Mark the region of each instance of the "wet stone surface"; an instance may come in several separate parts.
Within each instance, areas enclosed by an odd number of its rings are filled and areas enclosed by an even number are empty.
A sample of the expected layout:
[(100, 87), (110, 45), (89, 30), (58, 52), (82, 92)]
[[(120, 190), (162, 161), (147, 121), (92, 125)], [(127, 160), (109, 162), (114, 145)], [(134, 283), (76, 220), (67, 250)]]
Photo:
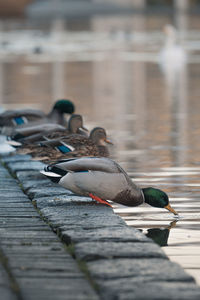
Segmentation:
[[(200, 298), (200, 289), (194, 282), (193, 278), (189, 275), (177, 264), (170, 262), (160, 247), (155, 244), (138, 230), (128, 227), (120, 217), (114, 214), (112, 208), (99, 204), (89, 198), (79, 197), (51, 182), (38, 172), (45, 166), (43, 164), (32, 161), (26, 156), (16, 156), (16, 163), (13, 155), (9, 157), (3, 157), (4, 162), (12, 173), (16, 175), (18, 182), (10, 176), (4, 168), (0, 167), (0, 172), (9, 177), (9, 181), (2, 188), (4, 202), (1, 207), (5, 207), (4, 215), (0, 216), (0, 225), (1, 247), (9, 258), (11, 271), (19, 286), (23, 299), (67, 299), (77, 299), (130, 300), (162, 299), (170, 300), (183, 299), (190, 299), (195, 300)], [(93, 282), (99, 287), (97, 293), (86, 279), (84, 274), (78, 269), (76, 259), (88, 270)], [(60, 239), (68, 246), (75, 260), (65, 251)], [(13, 181), (13, 191), (5, 188), (11, 186)], [(26, 204), (31, 202), (32, 198), (32, 208)], [(41, 218), (39, 213), (47, 223), (46, 225)], [(53, 232), (58, 233), (59, 239)], [(21, 187), (25, 193), (20, 192)]]
[[(14, 290), (14, 289), (11, 288), (11, 285), (12, 283), (4, 267), (0, 263), (0, 295), (1, 299), (3, 299), (8, 300), (6, 299), (13, 300), (17, 300), (17, 295)], [(0, 253), (0, 262), (2, 263), (4, 259), (3, 255), (4, 254)]]
[(53, 196), (60, 195), (64, 194), (63, 195), (67, 194), (64, 188), (56, 187), (47, 187), (47, 188), (43, 185), (39, 187), (41, 188), (32, 188), (28, 189), (27, 194), (30, 199), (44, 197), (48, 197), (49, 195)]
[(101, 242), (95, 241), (97, 242), (84, 242), (76, 244), (75, 250), (76, 256), (83, 260), (88, 261), (92, 261), (105, 258), (109, 259), (120, 258), (131, 258), (129, 259), (135, 258), (139, 259), (149, 257), (147, 258), (152, 258), (156, 257), (166, 259), (165, 255), (162, 251), (156, 244), (150, 243), (149, 244), (134, 242), (136, 243), (130, 242), (114, 242), (110, 241), (106, 242), (101, 241)]
[[(53, 187), (53, 183), (52, 183), (47, 179), (43, 178), (45, 179), (38, 180), (40, 181), (36, 180), (32, 180), (24, 181), (23, 185), (23, 189), (26, 193), (29, 189), (37, 189), (39, 186), (40, 188), (45, 186), (46, 187)], [(55, 186), (57, 186), (56, 184)]]
[(193, 282), (193, 278), (189, 275), (182, 272), (182, 268), (177, 264), (170, 262), (166, 259), (165, 260), (161, 257), (153, 258), (148, 257), (143, 259), (133, 258), (131, 260), (126, 258), (121, 258), (110, 260), (101, 259), (101, 260), (89, 262), (88, 266), (94, 277), (99, 279), (106, 280), (110, 280), (123, 278), (127, 277), (132, 278), (132, 282), (135, 281), (135, 283), (144, 281), (156, 281), (159, 277), (159, 281), (180, 281)]
[(195, 284), (177, 281), (159, 281), (159, 277), (154, 281), (147, 281), (137, 282), (137, 280), (130, 278), (123, 278), (125, 279), (111, 280), (106, 280), (108, 281), (102, 280), (98, 281), (101, 293), (101, 297), (104, 299), (115, 300), (115, 299), (120, 300), (131, 300), (135, 299), (140, 300), (162, 300), (160, 299), (169, 300), (189, 300), (187, 299), (198, 300), (199, 298), (199, 288)]
[[(42, 219), (28, 197), (22, 191), (20, 186), (15, 179), (13, 179), (5, 168), (0, 165), (0, 172), (10, 178), (3, 188), (0, 187), (0, 204), (1, 208), (0, 213), (0, 298), (4, 300), (21, 299), (25, 300), (66, 299), (66, 294), (68, 299), (88, 300), (89, 299), (100, 299), (95, 291), (90, 285), (85, 276), (80, 270), (76, 262), (66, 250), (58, 237)], [(3, 259), (1, 253), (4, 253)], [(24, 163), (22, 167), (24, 170)]]
[(70, 228), (70, 229), (65, 226), (61, 226), (58, 231), (61, 231), (62, 239), (68, 243), (69, 243), (69, 241), (74, 243), (83, 242), (138, 242), (149, 243), (152, 241), (149, 239), (139, 231), (133, 231), (131, 228), (119, 226), (112, 226), (112, 225), (108, 227), (94, 228), (81, 227), (77, 232), (76, 228)]
[(38, 171), (44, 168), (44, 164), (43, 163), (29, 160), (26, 159), (25, 161), (20, 161), (14, 162), (14, 161), (6, 163), (10, 171), (15, 174), (16, 172), (20, 170), (21, 171), (25, 171), (34, 170)]

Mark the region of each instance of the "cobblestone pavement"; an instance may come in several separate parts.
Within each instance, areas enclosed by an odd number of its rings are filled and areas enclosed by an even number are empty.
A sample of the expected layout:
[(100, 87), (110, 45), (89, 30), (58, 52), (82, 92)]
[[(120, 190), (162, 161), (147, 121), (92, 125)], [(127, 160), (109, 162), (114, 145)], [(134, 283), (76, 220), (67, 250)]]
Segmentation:
[(2, 300), (30, 300), (61, 299), (72, 300), (87, 299), (119, 300), (162, 299), (169, 300), (181, 299), (200, 300), (200, 289), (195, 283), (193, 278), (189, 275), (178, 265), (170, 261), (160, 248), (138, 230), (128, 227), (120, 217), (114, 214), (112, 208), (99, 204), (88, 198), (79, 197), (51, 182), (38, 172), (45, 167), (42, 163), (31, 161), (29, 156), (14, 155), (1, 157), (0, 174), (0, 274), (0, 295)]

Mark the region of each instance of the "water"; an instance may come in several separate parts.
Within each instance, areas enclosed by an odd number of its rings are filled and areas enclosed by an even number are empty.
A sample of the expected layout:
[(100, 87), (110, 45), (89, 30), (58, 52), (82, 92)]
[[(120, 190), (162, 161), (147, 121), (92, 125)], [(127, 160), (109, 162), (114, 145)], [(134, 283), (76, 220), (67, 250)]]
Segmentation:
[(48, 111), (57, 98), (64, 97), (72, 99), (76, 105), (76, 111), (83, 114), (85, 123), (90, 130), (95, 126), (104, 126), (114, 144), (110, 149), (111, 154), (123, 167), (140, 187), (151, 186), (158, 187), (168, 193), (172, 207), (179, 213), (179, 219), (163, 209), (153, 208), (147, 205), (134, 208), (129, 208), (114, 204), (115, 212), (121, 215), (129, 225), (138, 228), (161, 245), (170, 259), (179, 263), (200, 282), (200, 146), (199, 142), (200, 126), (200, 87), (199, 83), (200, 67), (200, 33), (195, 17), (188, 17), (190, 28), (182, 35), (181, 44), (188, 55), (187, 63), (177, 70), (175, 61), (161, 68), (159, 64), (159, 55), (165, 39), (161, 30), (163, 24), (171, 21), (166, 18), (150, 17), (116, 17), (97, 17), (83, 24), (85, 29), (81, 31), (81, 25), (68, 24), (67, 31), (63, 29), (63, 22), (56, 22), (49, 27), (33, 26), (28, 23), (2, 23), (0, 41), (0, 105), (4, 108), (36, 107)]

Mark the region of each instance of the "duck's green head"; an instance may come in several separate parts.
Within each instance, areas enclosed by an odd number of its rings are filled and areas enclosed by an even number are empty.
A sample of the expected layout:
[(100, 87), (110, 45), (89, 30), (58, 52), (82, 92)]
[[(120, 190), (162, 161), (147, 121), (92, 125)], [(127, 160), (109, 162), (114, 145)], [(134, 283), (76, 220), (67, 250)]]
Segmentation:
[(57, 101), (54, 106), (53, 109), (55, 109), (63, 113), (66, 113), (70, 114), (74, 113), (75, 109), (75, 106), (74, 105), (70, 100), (66, 99), (61, 99)]
[(169, 199), (167, 194), (161, 190), (150, 187), (142, 189), (144, 195), (145, 203), (146, 203), (154, 207), (163, 208), (164, 208), (170, 211), (176, 215), (178, 215), (178, 213), (171, 207), (169, 203)]

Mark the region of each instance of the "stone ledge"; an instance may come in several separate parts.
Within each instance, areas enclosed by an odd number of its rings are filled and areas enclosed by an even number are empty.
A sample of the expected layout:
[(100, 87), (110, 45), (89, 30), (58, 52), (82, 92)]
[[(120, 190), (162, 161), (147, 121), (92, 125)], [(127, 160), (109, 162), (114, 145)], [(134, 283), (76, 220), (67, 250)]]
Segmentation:
[[(32, 300), (62, 300), (66, 299), (66, 294), (68, 299), (87, 300), (98, 300), (99, 297), (86, 278), (85, 274), (81, 272), (76, 262), (68, 252), (59, 238), (41, 218), (39, 213), (34, 207), (29, 198), (22, 191), (22, 183), (13, 179), (7, 170), (0, 165), (0, 172), (5, 177), (11, 180), (4, 185), (9, 189), (3, 187), (0, 191), (0, 203), (3, 207), (0, 211), (0, 252), (5, 252), (5, 259), (9, 262), (6, 270), (1, 262), (0, 265), (0, 293), (3, 300), (27, 299)], [(13, 277), (19, 289), (19, 293), (15, 295), (11, 289)], [(6, 274), (12, 274), (12, 278), (6, 279), (3, 275), (4, 281), (1, 278), (1, 266)], [(25, 161), (30, 174), (31, 173), (29, 161)], [(23, 162), (22, 165), (23, 171), (25, 168)], [(8, 164), (16, 164), (12, 162)]]
[(100, 292), (102, 299), (117, 300), (163, 300), (195, 300), (199, 300), (199, 287), (193, 283), (188, 282), (172, 281), (159, 281), (159, 277), (156, 281), (151, 281), (145, 280), (140, 282), (135, 279), (137, 278), (122, 278), (124, 279), (110, 280), (105, 280), (98, 281)]
[(132, 282), (138, 283), (148, 281), (157, 281), (159, 277), (159, 281), (178, 281), (193, 282), (193, 278), (182, 271), (182, 269), (179, 265), (167, 260), (160, 256), (161, 257), (151, 258), (150, 257), (141, 259), (135, 258), (130, 259), (128, 258), (120, 258), (112, 260), (103, 259), (96, 261), (88, 262), (88, 266), (94, 277), (103, 280), (111, 280), (123, 278), (131, 278)]
[[(13, 173), (15, 173), (19, 181), (32, 199), (37, 208), (54, 231), (56, 231), (64, 242), (71, 247), (71, 251), (78, 261), (85, 262), (89, 270), (90, 276), (98, 285), (101, 299), (117, 300), (132, 300), (161, 299), (161, 295), (167, 300), (186, 299), (195, 300), (200, 298), (200, 288), (194, 283), (194, 279), (189, 275), (177, 264), (169, 261), (167, 257), (159, 246), (145, 236), (138, 230), (128, 227), (120, 217), (114, 214), (112, 209), (97, 203), (88, 198), (79, 197), (66, 190), (63, 196), (63, 189), (56, 186), (49, 181), (45, 187), (40, 184), (40, 180), (44, 180), (44, 177), (38, 172), (40, 165), (43, 169), (44, 165), (33, 161), (29, 164), (26, 157), (24, 164), (14, 163), (12, 158), (12, 164), (7, 157), (6, 163)], [(50, 194), (55, 191), (55, 196)]]

